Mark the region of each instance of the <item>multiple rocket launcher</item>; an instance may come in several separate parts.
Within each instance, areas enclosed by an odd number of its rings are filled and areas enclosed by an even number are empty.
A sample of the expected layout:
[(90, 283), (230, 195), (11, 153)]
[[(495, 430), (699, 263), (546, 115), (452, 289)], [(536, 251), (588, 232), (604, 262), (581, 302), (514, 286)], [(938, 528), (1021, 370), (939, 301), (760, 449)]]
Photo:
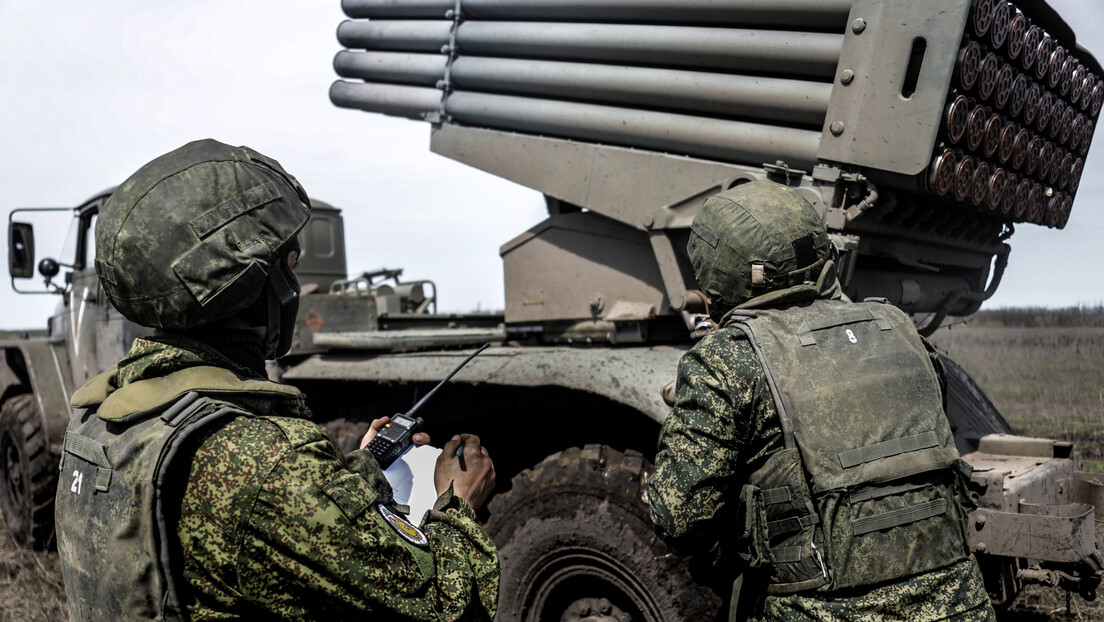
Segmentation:
[[(796, 167), (812, 168), (843, 40), (841, 33), (773, 31), (801, 15), (809, 27), (821, 26), (821, 19), (844, 27), (850, 3), (845, 0), (781, 2), (796, 7), (762, 14), (751, 6), (762, 2), (675, 1), (601, 2), (510, 0), (462, 2), (463, 20), (443, 19), (455, 9), (456, 2), (384, 2), (370, 0), (344, 2), (346, 13), (360, 19), (340, 24), (337, 38), (346, 47), (365, 51), (341, 51), (334, 60), (338, 74), (364, 83), (339, 81), (330, 90), (336, 105), (419, 119), (436, 112), (455, 123), (620, 145), (756, 165), (781, 159)], [(537, 21), (571, 19), (590, 21)]]
[[(628, 147), (756, 167), (781, 161), (794, 170), (811, 171), (823, 164), (856, 168), (898, 188), (985, 213), (1002, 223), (1027, 222), (1060, 228), (1066, 225), (1104, 98), (1104, 72), (1092, 56), (1075, 45), (1072, 32), (1044, 1), (1020, 0), (1021, 7), (1004, 0), (939, 0), (950, 22), (925, 17), (927, 30), (893, 32), (895, 3), (852, 0), (345, 0), (342, 7), (352, 19), (340, 25), (337, 38), (347, 49), (338, 53), (334, 66), (341, 77), (330, 89), (335, 105), (412, 118)], [(866, 29), (882, 29), (881, 42), (914, 36), (912, 56), (895, 65), (872, 61), (866, 71), (852, 68), (856, 49), (867, 55), (880, 53), (876, 47), (848, 48), (845, 41)], [(878, 135), (915, 134), (898, 139), (922, 151), (923, 169), (910, 163), (894, 165), (896, 147), (877, 153)], [(897, 108), (900, 118), (925, 117), (912, 129), (856, 123), (874, 106)], [(933, 90), (941, 108), (917, 109), (912, 90)], [(892, 83), (897, 99), (866, 95), (869, 83)], [(836, 116), (849, 112), (852, 120), (845, 124)]]

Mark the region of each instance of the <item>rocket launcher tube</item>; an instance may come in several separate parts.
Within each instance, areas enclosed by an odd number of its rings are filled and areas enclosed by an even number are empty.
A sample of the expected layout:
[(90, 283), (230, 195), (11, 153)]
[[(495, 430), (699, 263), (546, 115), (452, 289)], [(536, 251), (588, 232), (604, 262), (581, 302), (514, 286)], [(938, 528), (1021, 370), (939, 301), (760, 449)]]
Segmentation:
[(424, 86), (435, 86), (438, 81), (444, 79), (448, 57), (438, 54), (428, 54), (389, 52), (352, 52), (343, 50), (337, 53), (334, 59), (334, 69), (339, 76), (360, 79), (370, 82), (378, 82)]
[[(446, 113), (457, 122), (478, 126), (548, 135), (614, 144), (628, 145), (725, 161), (756, 165), (780, 159), (795, 167), (810, 170), (814, 166), (821, 135), (819, 131), (797, 129), (752, 123), (598, 105), (457, 91), (448, 96)], [(393, 100), (381, 97), (380, 90), (405, 89), (427, 94), (440, 92), (434, 90), (374, 84), (360, 84), (338, 81), (331, 88), (331, 100), (338, 106), (417, 118), (429, 109), (408, 108), (394, 113), (385, 108)]]
[[(533, 57), (594, 62), (620, 62), (645, 65), (684, 66), (815, 78), (832, 81), (840, 58), (844, 38), (843, 34), (658, 25), (521, 22), (471, 22), (457, 25), (456, 45), (463, 54), (506, 57)], [(449, 44), (452, 21), (371, 20), (343, 22), (338, 29), (338, 41), (347, 48), (387, 51), (440, 53)]]
[[(739, 110), (740, 117), (819, 127), (823, 124), (832, 90), (831, 83), (618, 65), (475, 57), (462, 57), (455, 60), (450, 75), (453, 89), (567, 99), (724, 116), (730, 116), (733, 110)], [(340, 76), (368, 81), (433, 86), (445, 77), (446, 57), (436, 55), (383, 52), (342, 52), (335, 57), (335, 69)]]
[(457, 120), (484, 127), (495, 127), (539, 134), (547, 134), (619, 144), (631, 144), (660, 151), (695, 154), (724, 161), (760, 164), (772, 156), (809, 171), (815, 163), (821, 132), (749, 123), (585, 104), (463, 92), (455, 92), (450, 95), (446, 111)]
[(337, 81), (330, 87), (330, 99), (336, 106), (357, 109), (417, 120), (422, 120), (424, 114), (439, 108), (442, 92), (433, 88), (384, 84), (368, 84)]
[[(567, 18), (580, 21), (614, 21), (681, 23), (702, 23), (764, 27), (810, 28), (821, 30), (841, 31), (846, 24), (852, 0), (462, 0), (461, 10), (465, 18), (496, 20), (542, 20), (561, 21)], [(456, 0), (343, 0), (342, 7), (348, 17), (379, 19), (443, 18), (456, 7)]]

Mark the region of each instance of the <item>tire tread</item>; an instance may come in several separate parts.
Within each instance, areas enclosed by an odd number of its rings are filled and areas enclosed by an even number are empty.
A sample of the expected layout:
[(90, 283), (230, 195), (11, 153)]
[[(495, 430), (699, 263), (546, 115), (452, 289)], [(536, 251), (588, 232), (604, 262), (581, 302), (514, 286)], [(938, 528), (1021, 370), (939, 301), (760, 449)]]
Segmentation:
[[(13, 440), (21, 444), (21, 453), (24, 465), (23, 479), (25, 483), (24, 498), (27, 502), (26, 507), (20, 508), (20, 516), (9, 516), (9, 512), (16, 510), (13, 499), (0, 504), (5, 523), (11, 536), (21, 545), (37, 549), (47, 549), (55, 546), (55, 536), (53, 512), (57, 481), (58, 458), (50, 452), (47, 438), (33, 393), (23, 393), (9, 398), (0, 409), (0, 430), (13, 436)], [(7, 495), (7, 488), (5, 484), (0, 490), (0, 495)]]

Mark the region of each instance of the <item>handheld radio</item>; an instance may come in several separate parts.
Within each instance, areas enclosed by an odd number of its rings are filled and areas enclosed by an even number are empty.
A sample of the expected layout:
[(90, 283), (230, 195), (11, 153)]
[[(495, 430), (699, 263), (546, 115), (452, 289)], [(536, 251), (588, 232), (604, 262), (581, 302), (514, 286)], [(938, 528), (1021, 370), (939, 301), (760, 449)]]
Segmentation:
[(366, 447), (379, 463), (381, 469), (386, 469), (408, 449), (413, 443), (413, 435), (422, 429), (424, 422), (422, 418), (413, 416), (416, 411), (433, 396), (435, 392), (445, 384), (470, 361), (491, 344), (487, 343), (482, 346), (464, 360), (446, 377), (416, 403), (407, 413), (393, 415), (383, 429), (379, 431)]

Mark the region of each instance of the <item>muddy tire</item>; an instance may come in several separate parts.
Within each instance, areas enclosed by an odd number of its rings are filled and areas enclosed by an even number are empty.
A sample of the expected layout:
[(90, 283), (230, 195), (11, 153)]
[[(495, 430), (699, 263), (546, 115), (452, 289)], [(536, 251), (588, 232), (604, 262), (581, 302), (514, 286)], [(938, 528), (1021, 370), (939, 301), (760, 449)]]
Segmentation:
[(513, 478), (511, 490), (492, 499), (487, 529), (500, 549), (501, 581), (498, 622), (671, 622), (713, 619), (722, 607), (721, 599), (711, 590), (696, 583), (690, 572), (691, 559), (671, 555), (655, 534), (647, 516), (646, 481), (653, 468), (638, 452), (620, 452), (602, 445), (590, 445), (583, 449), (573, 448), (555, 454)]
[(57, 462), (50, 453), (46, 435), (33, 394), (24, 394), (9, 398), (0, 410), (0, 465), (2, 480), (0, 488), (0, 509), (7, 531), (19, 545), (41, 549), (54, 547), (54, 500), (57, 478)]

